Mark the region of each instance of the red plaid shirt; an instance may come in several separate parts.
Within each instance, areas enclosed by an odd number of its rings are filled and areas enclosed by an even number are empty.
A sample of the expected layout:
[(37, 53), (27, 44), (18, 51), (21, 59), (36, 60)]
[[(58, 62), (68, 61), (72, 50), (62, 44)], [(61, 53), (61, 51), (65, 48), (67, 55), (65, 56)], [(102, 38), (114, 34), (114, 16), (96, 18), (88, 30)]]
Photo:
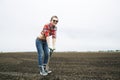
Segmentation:
[(45, 36), (45, 37), (52, 36), (52, 38), (56, 38), (56, 34), (57, 28), (56, 26), (52, 26), (52, 24), (50, 23), (45, 25), (44, 25), (43, 29), (41, 33), (41, 34)]

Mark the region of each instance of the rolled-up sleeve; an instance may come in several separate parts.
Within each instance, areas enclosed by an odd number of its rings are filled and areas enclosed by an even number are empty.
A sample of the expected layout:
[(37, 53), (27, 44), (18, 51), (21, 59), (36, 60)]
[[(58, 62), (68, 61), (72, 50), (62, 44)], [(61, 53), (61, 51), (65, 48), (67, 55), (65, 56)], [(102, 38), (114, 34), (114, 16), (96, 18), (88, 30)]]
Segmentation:
[(49, 26), (47, 25), (45, 25), (43, 29), (43, 30), (45, 37), (48, 37), (50, 34), (49, 35), (50, 31)]
[(52, 38), (56, 38), (56, 31), (55, 29), (52, 33)]

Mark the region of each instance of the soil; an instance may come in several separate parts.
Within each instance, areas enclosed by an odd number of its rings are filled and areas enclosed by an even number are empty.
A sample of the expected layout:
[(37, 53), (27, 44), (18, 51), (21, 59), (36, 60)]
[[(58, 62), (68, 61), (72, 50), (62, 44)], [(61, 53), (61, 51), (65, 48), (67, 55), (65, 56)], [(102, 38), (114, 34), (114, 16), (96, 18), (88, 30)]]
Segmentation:
[(35, 52), (16, 52), (12, 53), (1, 53), (0, 56), (0, 80), (120, 80), (120, 53), (110, 52), (57, 52), (52, 55), (50, 62), (50, 70), (52, 70), (52, 73), (47, 75), (48, 76), (41, 76), (39, 73), (38, 60), (37, 53)]

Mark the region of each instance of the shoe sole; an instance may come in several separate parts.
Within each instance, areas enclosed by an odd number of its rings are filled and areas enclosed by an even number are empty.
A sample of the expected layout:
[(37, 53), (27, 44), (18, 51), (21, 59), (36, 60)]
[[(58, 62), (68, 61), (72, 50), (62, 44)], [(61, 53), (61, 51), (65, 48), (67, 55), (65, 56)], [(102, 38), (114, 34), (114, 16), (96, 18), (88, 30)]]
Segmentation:
[(40, 72), (40, 75), (45, 76), (49, 75), (47, 74), (48, 73), (44, 74)]
[(52, 73), (52, 71), (48, 71), (48, 74)]

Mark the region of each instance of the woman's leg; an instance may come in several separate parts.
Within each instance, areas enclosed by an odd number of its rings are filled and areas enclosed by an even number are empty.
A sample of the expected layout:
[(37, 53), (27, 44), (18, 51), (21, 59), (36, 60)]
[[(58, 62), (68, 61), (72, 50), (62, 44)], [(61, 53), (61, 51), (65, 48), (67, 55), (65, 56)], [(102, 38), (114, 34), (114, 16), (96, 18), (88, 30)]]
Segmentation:
[(43, 50), (42, 45), (42, 41), (41, 41), (37, 39), (36, 40), (36, 45), (38, 56), (38, 61), (39, 67), (42, 66), (43, 66), (43, 62), (42, 55)]
[(49, 53), (49, 49), (46, 41), (45, 41), (43, 46), (44, 56), (44, 60), (43, 64), (46, 65), (48, 63)]
[(51, 73), (53, 71), (49, 71), (49, 64), (50, 58), (49, 49), (47, 43), (47, 41), (44, 45), (43, 49), (44, 51), (44, 66), (45, 70), (47, 73)]
[(36, 40), (36, 46), (38, 54), (38, 62), (40, 70), (40, 74), (44, 76), (48, 74), (49, 73), (45, 72), (43, 64), (42, 51), (43, 53), (43, 42), (41, 40), (37, 39)]

